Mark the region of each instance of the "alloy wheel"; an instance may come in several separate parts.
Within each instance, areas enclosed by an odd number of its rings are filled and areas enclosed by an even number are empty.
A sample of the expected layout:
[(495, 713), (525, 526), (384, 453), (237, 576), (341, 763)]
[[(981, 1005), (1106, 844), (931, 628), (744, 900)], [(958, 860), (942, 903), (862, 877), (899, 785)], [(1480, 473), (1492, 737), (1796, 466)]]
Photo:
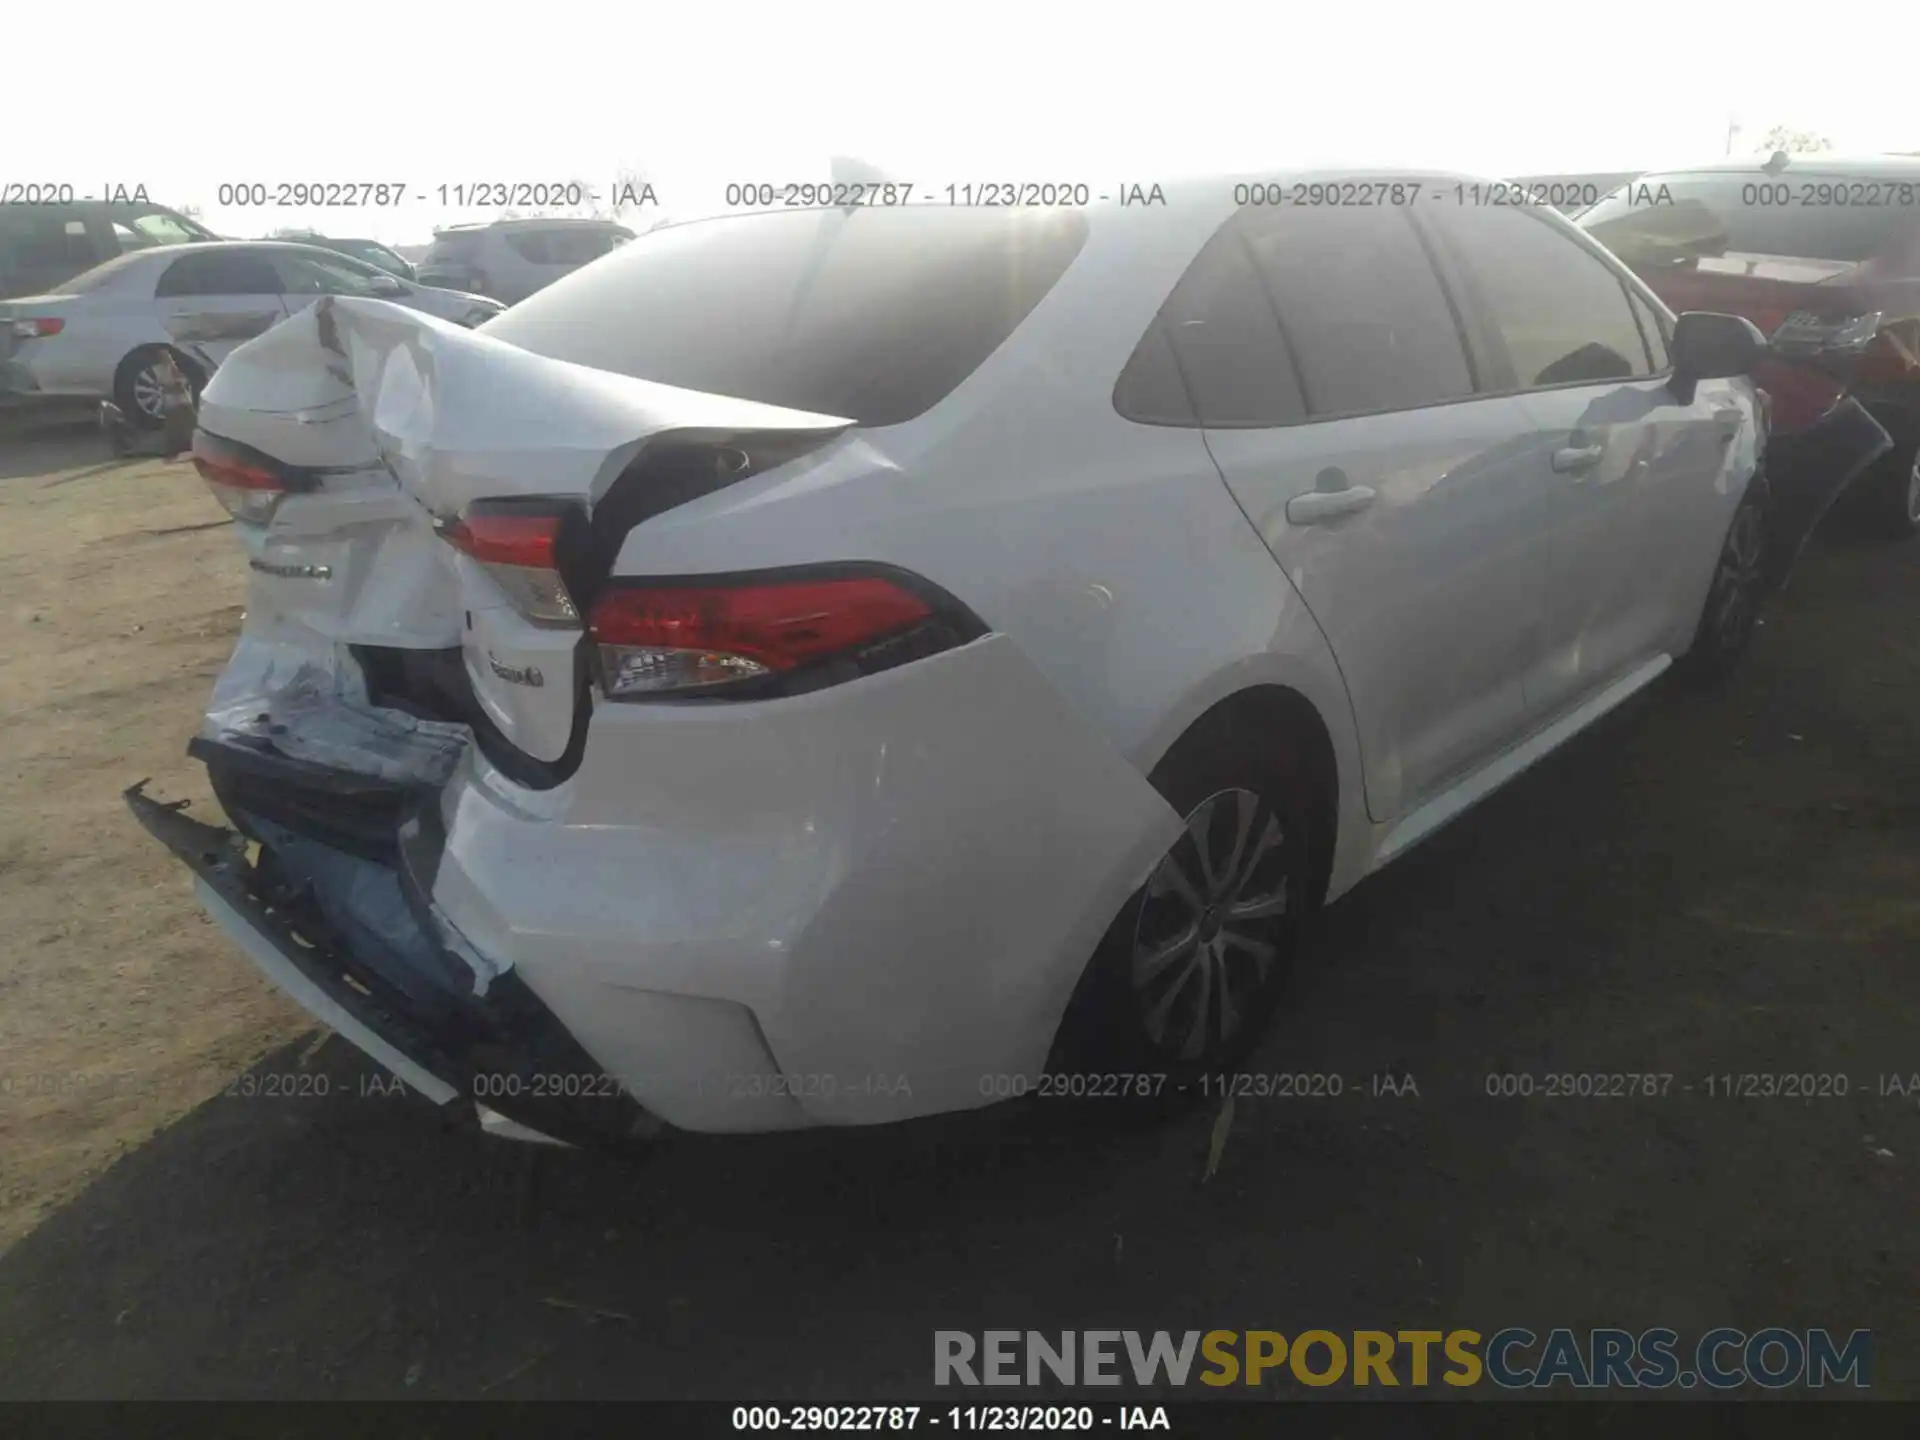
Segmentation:
[(165, 411), (165, 392), (156, 365), (149, 364), (137, 372), (133, 377), (130, 388), (132, 397), (139, 410), (156, 421), (164, 419)]
[(1240, 1031), (1279, 954), (1288, 906), (1289, 842), (1278, 815), (1256, 792), (1234, 787), (1211, 794), (1187, 815), (1184, 831), (1150, 876), (1135, 929), (1131, 973), (1135, 1002), (1146, 1034), (1156, 1047), (1190, 1062), (1231, 1041)]

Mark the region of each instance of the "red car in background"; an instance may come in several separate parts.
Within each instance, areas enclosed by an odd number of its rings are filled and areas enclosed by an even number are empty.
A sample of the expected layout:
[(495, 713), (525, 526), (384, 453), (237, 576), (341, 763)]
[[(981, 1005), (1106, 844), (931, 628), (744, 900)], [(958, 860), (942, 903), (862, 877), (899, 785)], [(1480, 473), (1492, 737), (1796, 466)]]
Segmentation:
[[(1849, 485), (1851, 496), (1898, 536), (1920, 531), (1920, 156), (1852, 160), (1776, 154), (1769, 162), (1736, 162), (1642, 175), (1577, 216), (1576, 222), (1632, 268), (1676, 312), (1698, 310), (1741, 314), (1772, 339), (1772, 353), (1754, 375), (1771, 397), (1776, 436), (1809, 435), (1850, 394), (1883, 427), (1892, 444)], [(1821, 463), (1845, 464), (1830, 443), (1820, 448)]]

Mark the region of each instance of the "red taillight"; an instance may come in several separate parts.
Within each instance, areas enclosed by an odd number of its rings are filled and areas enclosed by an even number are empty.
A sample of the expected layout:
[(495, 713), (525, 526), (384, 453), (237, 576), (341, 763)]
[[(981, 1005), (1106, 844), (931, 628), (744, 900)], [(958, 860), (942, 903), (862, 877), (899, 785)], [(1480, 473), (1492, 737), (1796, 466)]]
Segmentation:
[(925, 598), (878, 574), (788, 581), (705, 586), (630, 584), (610, 587), (594, 606), (589, 629), (598, 648), (603, 688), (610, 698), (696, 691), (783, 674), (817, 661), (856, 653), (935, 618), (935, 611)]
[(555, 569), (561, 520), (559, 514), (491, 514), (477, 508), (448, 529), (445, 537), (458, 549), (482, 563)]
[(549, 627), (577, 626), (579, 613), (560, 573), (560, 543), (568, 511), (557, 505), (530, 506), (522, 503), (480, 501), (442, 533), (453, 546), (483, 566), (527, 619)]
[(273, 471), (262, 465), (211, 449), (203, 442), (197, 442), (193, 456), (195, 467), (224, 508), (237, 520), (253, 524), (266, 525), (288, 488)]
[(65, 325), (64, 319), (55, 317), (32, 317), (12, 320), (12, 332), (16, 338), (22, 340), (49, 337), (61, 333)]

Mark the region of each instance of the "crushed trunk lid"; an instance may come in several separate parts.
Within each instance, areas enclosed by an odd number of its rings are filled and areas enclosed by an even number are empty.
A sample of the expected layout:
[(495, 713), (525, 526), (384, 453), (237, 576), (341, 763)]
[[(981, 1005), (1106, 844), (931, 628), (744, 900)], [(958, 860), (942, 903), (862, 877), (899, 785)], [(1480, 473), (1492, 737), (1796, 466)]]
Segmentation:
[[(600, 534), (835, 441), (853, 421), (648, 382), (543, 356), (382, 300), (328, 297), (235, 350), (207, 384), (198, 413), (202, 433), (276, 461), (295, 481), (266, 525), (236, 525), (251, 565), (248, 630), (276, 643), (311, 641), (342, 655), (361, 647), (458, 655), (474, 711), (458, 717), (540, 765), (562, 764), (581, 735), (588, 703), (581, 628), (532, 623), (488, 573), (441, 537), (477, 501), (538, 497), (577, 504), (596, 534), (587, 554), (605, 571), (622, 536)], [(239, 677), (221, 704), (232, 715), (301, 715), (337, 736), (356, 723), (340, 712), (366, 703), (347, 684), (317, 685), (306, 675), (296, 696), (279, 694), (299, 672), (282, 665), (270, 691)], [(436, 737), (414, 735), (404, 747), (415, 752)], [(317, 732), (306, 748), (316, 752), (329, 742)]]

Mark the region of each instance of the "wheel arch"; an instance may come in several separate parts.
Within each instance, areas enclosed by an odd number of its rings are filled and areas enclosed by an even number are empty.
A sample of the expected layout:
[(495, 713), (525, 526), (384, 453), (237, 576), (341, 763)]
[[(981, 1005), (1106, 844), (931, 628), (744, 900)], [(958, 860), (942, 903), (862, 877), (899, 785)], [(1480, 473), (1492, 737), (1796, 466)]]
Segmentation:
[(118, 393), (122, 377), (128, 373), (130, 368), (140, 357), (157, 352), (169, 353), (198, 391), (211, 377), (211, 372), (204, 361), (170, 341), (143, 341), (128, 350), (115, 367), (113, 377), (114, 390)]
[(1259, 731), (1271, 730), (1300, 760), (1311, 784), (1316, 822), (1316, 869), (1322, 893), (1331, 900), (1365, 874), (1372, 827), (1363, 807), (1364, 785), (1357, 737), (1346, 690), (1328, 653), (1319, 665), (1271, 652), (1223, 668), (1189, 691), (1129, 757), (1149, 777), (1179, 743), (1200, 726), (1229, 714), (1243, 716)]

